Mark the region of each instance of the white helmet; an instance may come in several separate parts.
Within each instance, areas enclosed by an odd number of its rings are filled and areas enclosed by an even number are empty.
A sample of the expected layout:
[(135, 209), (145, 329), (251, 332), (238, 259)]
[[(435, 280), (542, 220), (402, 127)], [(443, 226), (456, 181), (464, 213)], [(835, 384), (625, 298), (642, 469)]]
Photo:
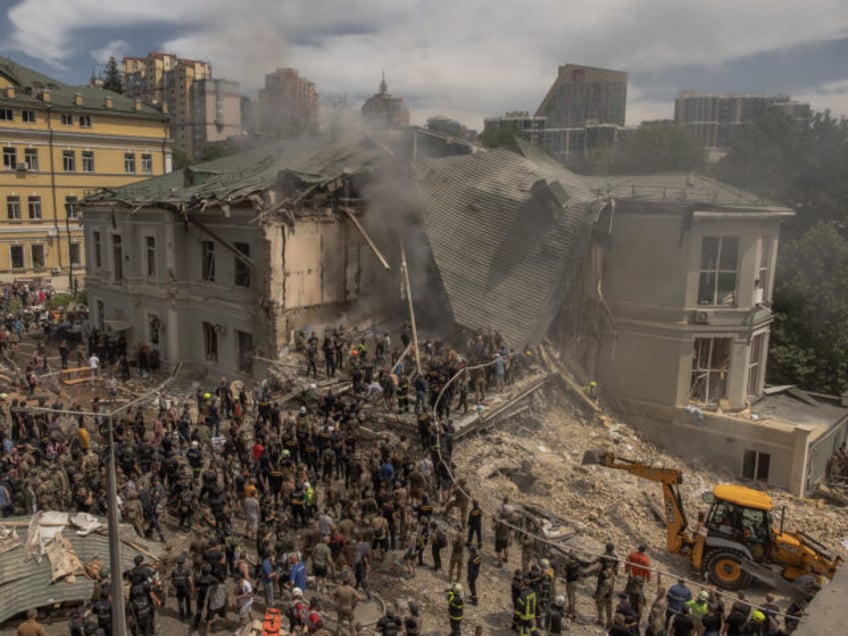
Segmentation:
[(453, 587), (453, 591), (458, 594), (463, 594), (463, 588), (461, 584), (460, 583), (456, 583)]
[(196, 440), (195, 440), (191, 442), (191, 447), (194, 448), (198, 448), (199, 446), (199, 442)]
[(307, 412), (307, 410), (305, 406), (302, 406), (300, 409), (300, 413), (302, 414), (306, 414)]
[(301, 598), (303, 595), (303, 591), (298, 587), (294, 587), (292, 590), (292, 596), (297, 598)]

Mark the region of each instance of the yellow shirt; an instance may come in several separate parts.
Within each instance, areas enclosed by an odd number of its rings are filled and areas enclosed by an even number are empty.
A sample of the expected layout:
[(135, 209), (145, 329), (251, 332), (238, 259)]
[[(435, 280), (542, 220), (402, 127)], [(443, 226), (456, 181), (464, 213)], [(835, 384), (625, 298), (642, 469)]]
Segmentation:
[(86, 428), (80, 427), (78, 432), (79, 436), (80, 445), (81, 449), (85, 451), (89, 450), (90, 446), (90, 437), (89, 433)]

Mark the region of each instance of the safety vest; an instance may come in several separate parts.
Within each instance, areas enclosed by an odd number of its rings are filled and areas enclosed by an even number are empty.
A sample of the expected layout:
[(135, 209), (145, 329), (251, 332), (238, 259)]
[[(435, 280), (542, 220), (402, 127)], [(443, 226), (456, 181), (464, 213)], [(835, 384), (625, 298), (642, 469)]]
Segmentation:
[(537, 597), (536, 592), (531, 589), (527, 589), (520, 594), (518, 601), (518, 608), (517, 612), (520, 619), (525, 621), (534, 620), (536, 616)]
[(451, 621), (461, 621), (463, 618), (463, 614), (464, 604), (462, 596), (453, 591), (448, 591), (449, 613), (449, 617)]

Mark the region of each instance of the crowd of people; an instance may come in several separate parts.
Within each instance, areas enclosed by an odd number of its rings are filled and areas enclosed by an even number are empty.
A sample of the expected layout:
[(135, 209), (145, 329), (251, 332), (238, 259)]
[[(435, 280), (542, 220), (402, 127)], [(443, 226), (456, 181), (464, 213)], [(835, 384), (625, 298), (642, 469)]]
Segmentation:
[[(141, 555), (127, 573), (127, 620), (134, 634), (153, 634), (158, 616), (169, 605), (186, 626), (205, 633), (249, 624), (256, 616), (278, 621), (282, 633), (367, 634), (356, 618), (356, 606), (375, 595), (390, 597), (390, 582), (399, 577), (415, 578), (424, 566), (446, 581), (445, 606), (422, 613), (423, 597), (401, 607), (388, 597), (373, 629), (385, 636), (422, 634), (425, 621), (459, 635), (465, 629), (466, 607), (486, 603), (477, 585), (483, 567), (510, 567), (510, 546), (520, 545), (520, 564), (511, 583), (512, 629), (523, 636), (539, 632), (562, 634), (578, 617), (577, 590), (582, 581), (593, 580), (598, 623), (610, 634), (770, 636), (781, 633), (775, 617), (747, 607), (742, 598), (726, 613), (720, 597), (709, 589), (687, 598), (683, 582), (658, 592), (650, 606), (644, 593), (652, 572), (644, 544), (623, 560), (609, 543), (605, 554), (594, 560), (574, 551), (566, 554), (519, 530), (520, 512), (505, 499), (495, 512), (486, 513), (452, 463), (454, 418), (519, 377), (532, 362), (531, 354), (510, 352), (496, 333), (470, 339), (459, 349), (438, 341), (421, 343), (419, 376), (406, 325), (395, 348), (387, 332), (372, 338), (350, 338), (339, 328), (323, 336), (300, 334), (296, 342), (308, 376), (332, 379), (322, 391), (316, 383), (291, 402), (283, 404), (267, 379), (252, 388), (224, 379), (181, 400), (162, 392), (156, 409), (134, 408), (112, 422), (121, 516), (139, 535), (166, 542), (164, 558), (148, 564)], [(89, 407), (94, 416), (73, 414), (81, 405), (52, 404), (56, 412), (41, 412), (25, 399), (0, 395), (3, 453), (0, 463), (0, 507), (4, 516), (53, 509), (105, 514), (104, 466), (108, 425), (105, 398), (95, 397)], [(92, 600), (70, 624), (73, 636), (112, 634), (109, 572), (102, 571)], [(373, 437), (375, 415), (391, 413), (398, 425)], [(374, 570), (381, 572), (381, 589), (372, 587)]]

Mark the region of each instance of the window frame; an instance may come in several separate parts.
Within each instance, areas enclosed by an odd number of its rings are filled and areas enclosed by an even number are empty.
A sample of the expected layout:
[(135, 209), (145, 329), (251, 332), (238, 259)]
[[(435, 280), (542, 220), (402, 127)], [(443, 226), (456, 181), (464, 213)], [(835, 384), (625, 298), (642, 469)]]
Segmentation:
[(7, 171), (14, 171), (17, 167), (17, 149), (12, 146), (5, 146), (2, 148), (3, 158), (3, 168)]
[(95, 173), (94, 152), (89, 150), (82, 150), (81, 153), (81, 171), (84, 173)]
[(202, 243), (201, 280), (205, 282), (210, 282), (214, 283), (216, 279), (216, 272), (215, 245), (214, 241), (203, 240)]
[(14, 110), (11, 108), (0, 107), (0, 121), (14, 121)]
[(61, 115), (61, 124), (65, 126), (74, 126), (74, 117), (72, 113), (64, 112)]
[(144, 238), (145, 262), (145, 274), (147, 278), (152, 279), (157, 278), (157, 248), (155, 235), (145, 235)]
[(16, 195), (9, 195), (6, 197), (7, 219), (11, 221), (22, 221), (22, 216), (20, 196)]
[(124, 153), (124, 174), (136, 174), (136, 164), (135, 153)]
[(21, 118), (23, 123), (37, 123), (36, 117), (35, 110), (31, 109), (21, 109)]
[(209, 362), (218, 362), (219, 357), (218, 336), (217, 330), (215, 325), (211, 323), (203, 321), (202, 324), (203, 339), (204, 359)]
[(91, 115), (85, 114), (80, 114), (78, 118), (79, 128), (91, 128), (92, 124)]
[[(68, 253), (70, 266), (79, 267), (83, 266), (82, 257), (82, 245), (79, 241), (69, 242), (69, 249)], [(74, 256), (74, 252), (76, 252), (76, 256)]]
[(63, 157), (63, 172), (76, 172), (76, 151), (72, 150), (63, 150), (62, 159)]
[[(47, 268), (46, 251), (45, 246), (40, 243), (30, 244), (30, 252), (32, 267), (33, 270), (44, 270)], [(40, 250), (41, 254), (41, 259), (40, 257), (41, 265), (37, 264), (36, 254), (36, 250)]]
[(43, 221), (43, 215), (42, 200), (40, 196), (36, 195), (30, 195), (27, 199), (28, 219), (34, 221)]
[[(25, 251), (23, 245), (10, 245), (10, 269), (17, 270), (26, 270)], [(18, 266), (15, 265), (15, 259), (14, 255), (17, 250), (20, 254), (20, 265)]]
[(24, 161), (29, 171), (39, 171), (39, 165), (38, 148), (24, 148)]
[[(704, 236), (701, 240), (701, 248), (697, 294), (697, 305), (717, 307), (728, 306), (736, 306), (738, 298), (739, 270), (739, 255), (740, 241), (738, 237), (732, 236)], [(729, 247), (726, 252), (723, 247), (732, 241), (735, 245), (732, 258), (732, 266), (725, 260), (730, 252)], [(708, 241), (717, 241), (713, 263), (708, 250)], [(722, 281), (732, 275), (733, 279), (733, 290), (723, 288)], [(724, 299), (729, 295), (729, 301)]]
[(141, 173), (146, 174), (153, 174), (153, 158), (151, 154), (142, 154), (140, 163), (141, 169)]
[[(251, 285), (250, 267), (238, 257), (234, 256), (234, 286), (249, 289)], [(246, 257), (250, 259), (250, 243), (236, 242), (232, 245)]]
[(92, 231), (92, 244), (94, 260), (94, 267), (97, 269), (102, 269), (102, 239), (100, 231)]

